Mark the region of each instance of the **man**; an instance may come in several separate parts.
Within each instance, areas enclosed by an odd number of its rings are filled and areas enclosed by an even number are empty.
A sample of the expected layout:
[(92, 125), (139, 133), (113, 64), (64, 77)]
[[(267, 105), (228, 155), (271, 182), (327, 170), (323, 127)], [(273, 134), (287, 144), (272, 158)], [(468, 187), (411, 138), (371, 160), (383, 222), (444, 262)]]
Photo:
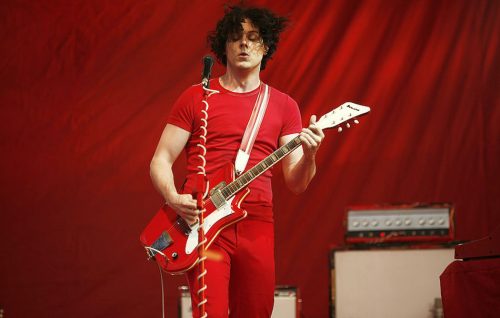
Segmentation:
[[(215, 31), (208, 37), (210, 45), (218, 60), (227, 67), (223, 76), (210, 82), (210, 88), (220, 92), (209, 98), (206, 168), (208, 179), (225, 164), (234, 161), (261, 86), (260, 73), (276, 49), (280, 34), (285, 28), (286, 20), (265, 9), (232, 6), (218, 23)], [(227, 317), (229, 310), (231, 317), (270, 317), (274, 299), (274, 233), (272, 207), (271, 174), (269, 170), (249, 184), (250, 193), (241, 206), (248, 212), (247, 218), (223, 230), (210, 246), (210, 250), (221, 256), (220, 260), (208, 259), (205, 263), (207, 274), (205, 280), (207, 286), (206, 295), (207, 299), (206, 310), (210, 317)], [(155, 186), (170, 206), (189, 223), (194, 223), (198, 216), (195, 199), (191, 196), (196, 183), (196, 168), (199, 163), (197, 142), (199, 133), (201, 101), (203, 97), (202, 85), (196, 85), (187, 89), (176, 102), (168, 120), (151, 163), (151, 176)], [(283, 173), (287, 186), (295, 193), (304, 192), (315, 173), (315, 155), (324, 136), (320, 128), (315, 126), (316, 117), (312, 116), (308, 128), (302, 129), (300, 114), (296, 102), (287, 95), (270, 87), (270, 96), (266, 112), (247, 165), (248, 170), (276, 149), (300, 134), (302, 145), (283, 160)], [(174, 184), (172, 166), (182, 149), (186, 149), (188, 174), (182, 190), (179, 194)], [(199, 302), (197, 268), (186, 273), (191, 292), (194, 318), (199, 316), (197, 305)]]

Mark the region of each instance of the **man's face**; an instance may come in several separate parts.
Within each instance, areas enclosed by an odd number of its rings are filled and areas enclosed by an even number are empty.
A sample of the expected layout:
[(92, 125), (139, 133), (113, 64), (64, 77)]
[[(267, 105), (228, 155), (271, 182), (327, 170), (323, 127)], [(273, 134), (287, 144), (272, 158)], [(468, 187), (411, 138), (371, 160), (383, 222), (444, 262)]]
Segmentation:
[(247, 18), (242, 24), (243, 30), (242, 34), (234, 34), (229, 36), (226, 46), (227, 67), (243, 70), (249, 70), (257, 68), (260, 70), (260, 65), (263, 57), (267, 50), (263, 42), (258, 30)]

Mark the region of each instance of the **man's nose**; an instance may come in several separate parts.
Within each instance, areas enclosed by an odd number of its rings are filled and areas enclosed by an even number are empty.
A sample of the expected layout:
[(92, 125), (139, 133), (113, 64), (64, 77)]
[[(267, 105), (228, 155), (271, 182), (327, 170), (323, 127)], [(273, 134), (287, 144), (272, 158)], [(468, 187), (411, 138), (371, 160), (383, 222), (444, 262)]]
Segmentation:
[(248, 40), (246, 36), (246, 35), (243, 34), (240, 40), (240, 45), (248, 46)]

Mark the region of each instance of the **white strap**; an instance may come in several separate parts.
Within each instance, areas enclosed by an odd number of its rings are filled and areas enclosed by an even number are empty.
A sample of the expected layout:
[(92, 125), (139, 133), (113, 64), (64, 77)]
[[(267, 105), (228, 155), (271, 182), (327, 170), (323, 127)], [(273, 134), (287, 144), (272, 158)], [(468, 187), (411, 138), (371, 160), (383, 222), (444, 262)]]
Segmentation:
[[(237, 175), (241, 174), (244, 170), (246, 166), (257, 135), (268, 105), (270, 94), (268, 85), (264, 84), (261, 88), (258, 95), (250, 118), (243, 136), (242, 142), (235, 161), (235, 171)], [(265, 89), (262, 91), (262, 87)]]

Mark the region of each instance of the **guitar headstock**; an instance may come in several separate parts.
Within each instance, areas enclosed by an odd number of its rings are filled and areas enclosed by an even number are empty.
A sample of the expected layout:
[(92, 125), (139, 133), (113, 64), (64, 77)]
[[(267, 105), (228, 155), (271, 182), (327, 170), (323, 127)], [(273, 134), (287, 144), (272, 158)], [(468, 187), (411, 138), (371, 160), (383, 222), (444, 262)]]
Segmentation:
[[(324, 115), (317, 121), (316, 125), (323, 129), (333, 128), (338, 126), (345, 122), (349, 121), (354, 119), (355, 124), (359, 122), (355, 119), (366, 114), (371, 111), (370, 107), (365, 106), (357, 104), (350, 102), (346, 102), (328, 113)], [(351, 124), (347, 123), (346, 125), (349, 129), (350, 125)], [(343, 129), (339, 126), (339, 132)]]

